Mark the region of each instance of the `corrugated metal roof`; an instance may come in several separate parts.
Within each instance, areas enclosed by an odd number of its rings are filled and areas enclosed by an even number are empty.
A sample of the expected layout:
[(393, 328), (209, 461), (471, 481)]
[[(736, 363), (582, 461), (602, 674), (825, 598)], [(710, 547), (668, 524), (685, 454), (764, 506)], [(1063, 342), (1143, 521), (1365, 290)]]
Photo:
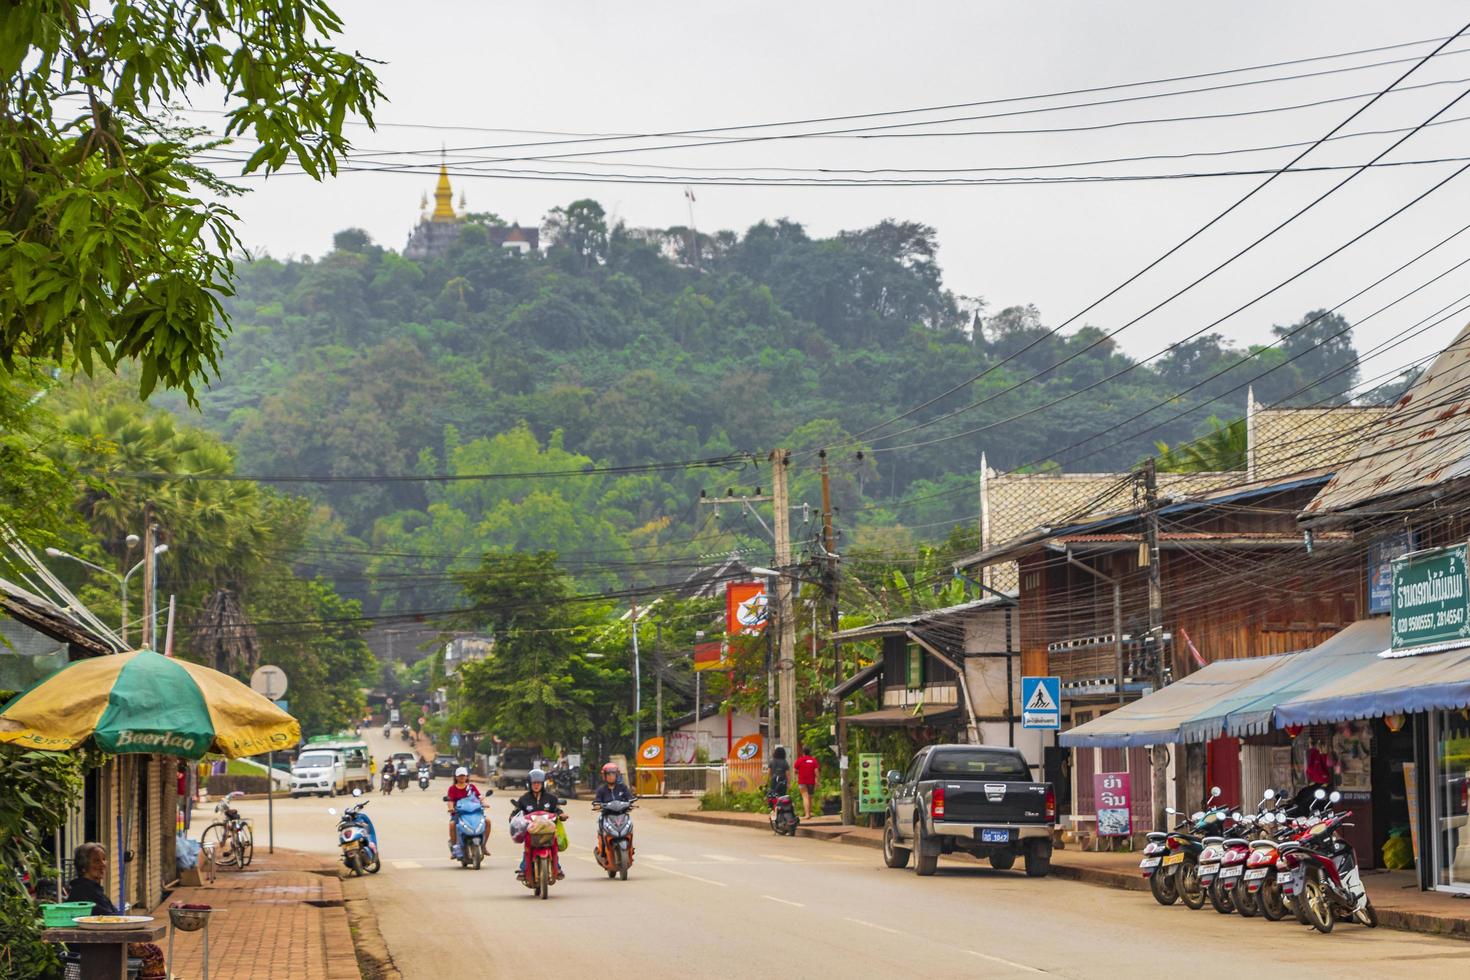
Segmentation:
[(1412, 388), (1397, 401), (1389, 413), (1362, 433), (1356, 458), (1340, 467), (1331, 481), (1304, 510), (1303, 519), (1338, 514), (1406, 494), (1425, 491), (1470, 474), (1470, 326), (1465, 327)]
[(1013, 590), (1004, 598), (991, 596), (948, 607), (938, 608), (849, 629), (834, 634), (833, 639), (844, 641), (903, 634), (911, 629), (964, 617), (969, 614), (991, 608), (997, 608), (1017, 604), (1016, 594)]

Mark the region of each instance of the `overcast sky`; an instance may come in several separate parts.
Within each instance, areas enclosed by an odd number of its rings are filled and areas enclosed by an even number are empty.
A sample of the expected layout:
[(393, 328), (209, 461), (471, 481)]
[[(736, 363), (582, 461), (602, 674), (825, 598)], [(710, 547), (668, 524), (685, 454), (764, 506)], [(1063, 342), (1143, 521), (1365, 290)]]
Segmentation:
[[(1068, 163), (1124, 156), (1210, 152), (1315, 140), (1346, 119), (1366, 98), (1285, 111), (1050, 134), (864, 139), (847, 136), (708, 145), (611, 155), (629, 142), (486, 150), (509, 143), (572, 138), (490, 131), (497, 128), (575, 134), (656, 133), (979, 102), (1270, 63), (1451, 35), (1470, 17), (1463, 2), (1244, 1), (1228, 4), (1053, 2), (663, 2), (568, 0), (504, 2), (336, 0), (352, 46), (382, 61), (381, 130), (353, 129), (363, 162), (434, 166), (442, 143), (453, 166), (715, 176), (708, 168), (969, 168)], [(1049, 325), (1072, 316), (1257, 185), (1261, 175), (1041, 186), (859, 187), (695, 187), (694, 221), (703, 232), (786, 216), (821, 236), (894, 217), (936, 227), (949, 288), (985, 300), (991, 310), (1033, 302)], [(1362, 175), (1223, 272), (1119, 335), (1133, 356), (1149, 356), (1297, 272), (1465, 164), (1461, 162), (1376, 169)], [(928, 121), (1147, 94), (1423, 56), (1433, 44), (1350, 58), (1152, 87), (840, 123), (839, 127), (925, 122), (886, 133), (1074, 127), (1152, 118), (1261, 110), (1377, 92), (1410, 66), (1404, 62), (1320, 77), (1125, 103), (942, 124)], [(237, 203), (246, 242), (279, 257), (323, 253), (338, 228), (362, 226), (382, 245), (402, 248), (433, 176), (363, 171), (318, 186), (298, 175), (249, 182), (255, 193)], [(1243, 343), (1269, 339), (1269, 326), (1342, 301), (1470, 220), (1470, 179), (1467, 173), (1342, 255), (1217, 328)], [(1119, 327), (1247, 244), (1348, 175), (1340, 171), (1284, 176), (1186, 250), (1083, 319), (1108, 330)], [(682, 182), (664, 186), (456, 177), (471, 207), (530, 224), (555, 205), (590, 195), (631, 226), (685, 224), (690, 216)], [(1470, 32), (1402, 84), (1444, 83), (1387, 97), (1351, 123), (1344, 133), (1416, 126), (1470, 86)], [(1470, 290), (1470, 265), (1356, 328), (1359, 350), (1387, 341)], [(1248, 154), (1062, 167), (1042, 173), (1130, 175), (1269, 168), (1287, 163), (1300, 148)], [(1355, 322), (1470, 255), (1469, 232), (1344, 309)], [(1451, 123), (1414, 135), (1386, 161), (1468, 156), (1470, 122)], [(1382, 372), (1443, 346), (1470, 314), (1461, 313), (1381, 355), (1365, 373)], [(1337, 140), (1311, 153), (1301, 166), (1364, 163), (1403, 134)], [(539, 163), (492, 161), (550, 152), (588, 155)], [(740, 136), (835, 128), (825, 125), (722, 134)], [(1439, 118), (1470, 117), (1470, 95)]]

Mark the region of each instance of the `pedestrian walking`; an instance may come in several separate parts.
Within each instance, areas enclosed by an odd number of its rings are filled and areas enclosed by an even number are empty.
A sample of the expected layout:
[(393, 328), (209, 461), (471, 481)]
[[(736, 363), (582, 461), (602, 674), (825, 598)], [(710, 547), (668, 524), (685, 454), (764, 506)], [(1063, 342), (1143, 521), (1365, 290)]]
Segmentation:
[(804, 819), (810, 820), (812, 813), (812, 801), (819, 771), (819, 762), (808, 752), (804, 751), (793, 764), (796, 774), (804, 811)]

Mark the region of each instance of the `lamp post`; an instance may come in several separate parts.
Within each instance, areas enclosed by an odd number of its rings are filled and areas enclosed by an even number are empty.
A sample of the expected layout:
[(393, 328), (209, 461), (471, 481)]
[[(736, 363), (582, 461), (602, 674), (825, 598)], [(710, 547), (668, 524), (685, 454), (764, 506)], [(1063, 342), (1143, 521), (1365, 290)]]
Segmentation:
[[(141, 559), (125, 573), (121, 574), (80, 557), (53, 547), (47, 547), (44, 552), (51, 558), (63, 558), (76, 562), (110, 578), (117, 583), (120, 589), (121, 609), (120, 633), (125, 645), (128, 641), (128, 579), (142, 568), (150, 559), (167, 552), (170, 547), (166, 544), (158, 544), (153, 549), (152, 554)], [(131, 534), (125, 539), (129, 550), (138, 544), (140, 539), (137, 535)]]

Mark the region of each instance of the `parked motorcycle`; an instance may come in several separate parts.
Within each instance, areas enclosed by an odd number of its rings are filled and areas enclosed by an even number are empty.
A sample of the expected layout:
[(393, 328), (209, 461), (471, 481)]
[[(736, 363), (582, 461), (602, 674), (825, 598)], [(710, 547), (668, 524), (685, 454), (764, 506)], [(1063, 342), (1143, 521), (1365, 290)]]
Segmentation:
[(594, 807), (600, 814), (597, 831), (596, 860), (610, 878), (619, 878), (626, 881), (633, 859), (633, 831), (631, 811), (634, 807), (634, 802), (614, 800)]
[[(1189, 894), (1186, 904), (1195, 909), (1202, 907), (1205, 894), (1199, 885), (1198, 858), (1204, 846), (1199, 834), (1216, 821), (1221, 810), (1216, 808), (1199, 811), (1182, 820), (1172, 832), (1154, 831), (1147, 833), (1144, 855), (1138, 867), (1149, 881), (1151, 895), (1162, 905), (1171, 905), (1180, 899), (1180, 883), (1184, 882)], [(1207, 806), (1219, 796), (1220, 788), (1213, 787)], [(1165, 808), (1170, 815), (1184, 817), (1177, 810)]]
[(791, 796), (785, 792), (774, 792), (768, 788), (766, 792), (766, 802), (769, 809), (769, 817), (772, 828), (777, 835), (795, 836), (800, 823)]
[(559, 797), (566, 799), (574, 799), (576, 795), (576, 782), (574, 770), (567, 766), (559, 766), (548, 773), (548, 781), (554, 793)]
[[(361, 876), (364, 872), (376, 874), (382, 869), (375, 829), (371, 821), (363, 811), (369, 800), (363, 800), (357, 804), (344, 810), (337, 825), (338, 843), (343, 863), (354, 876)], [(362, 797), (362, 789), (356, 787), (352, 792), (353, 797)], [(328, 814), (336, 815), (336, 808), (328, 808)]]
[[(485, 856), (486, 826), (483, 803), (479, 797), (470, 795), (461, 798), (455, 802), (455, 812), (457, 843), (454, 856), (460, 861), (462, 867), (473, 867), (478, 871)], [(450, 799), (445, 795), (444, 800)]]
[(427, 763), (419, 764), (418, 771), (418, 784), (421, 790), (427, 790), (429, 786), (432, 776), (430, 767)]
[(549, 888), (555, 883), (558, 848), (556, 827), (557, 815), (543, 811), (534, 811), (521, 815), (527, 824), (524, 833), (524, 873), (521, 880), (538, 897), (544, 900), (549, 897)]
[[(1351, 815), (1351, 810), (1340, 813), (1320, 813), (1316, 821), (1306, 828), (1300, 839), (1281, 846), (1281, 857), (1290, 880), (1289, 887), (1300, 912), (1314, 928), (1323, 933), (1330, 932), (1339, 918), (1353, 920), (1370, 928), (1377, 927), (1378, 918), (1362, 882), (1355, 851), (1337, 832)], [(1330, 796), (1320, 789), (1315, 793), (1319, 801), (1325, 799), (1333, 805), (1342, 798), (1335, 790)]]

